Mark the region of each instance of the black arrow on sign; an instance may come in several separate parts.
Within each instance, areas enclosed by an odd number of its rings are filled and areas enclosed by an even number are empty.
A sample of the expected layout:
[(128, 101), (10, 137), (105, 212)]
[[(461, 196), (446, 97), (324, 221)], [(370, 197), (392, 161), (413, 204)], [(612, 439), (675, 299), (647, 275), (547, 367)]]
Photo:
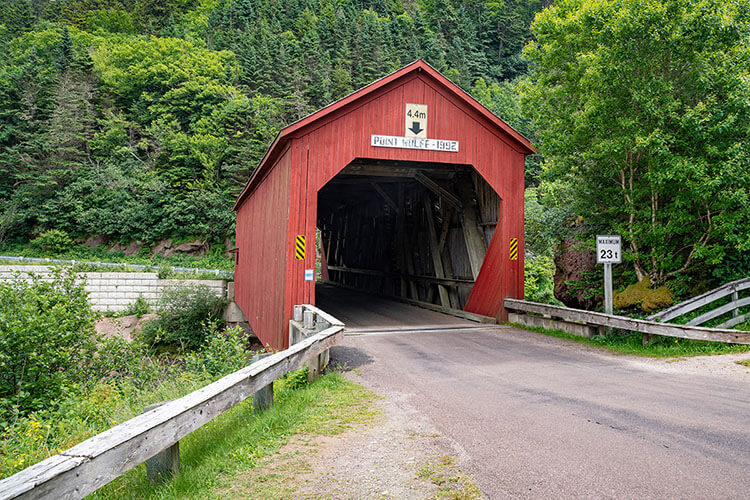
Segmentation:
[(416, 135), (417, 135), (423, 131), (423, 130), (418, 122), (414, 121), (416, 122), (413, 122), (412, 127), (408, 129), (411, 131)]

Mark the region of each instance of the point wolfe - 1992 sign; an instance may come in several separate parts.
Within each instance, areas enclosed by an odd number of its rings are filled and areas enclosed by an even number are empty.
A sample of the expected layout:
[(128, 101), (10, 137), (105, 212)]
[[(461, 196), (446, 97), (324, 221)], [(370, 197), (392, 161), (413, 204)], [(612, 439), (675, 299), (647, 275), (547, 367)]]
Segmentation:
[(378, 147), (386, 147), (408, 149), (414, 149), (453, 152), (459, 153), (459, 145), (458, 141), (434, 139), (411, 138), (394, 136), (375, 135), (371, 135), (371, 146)]

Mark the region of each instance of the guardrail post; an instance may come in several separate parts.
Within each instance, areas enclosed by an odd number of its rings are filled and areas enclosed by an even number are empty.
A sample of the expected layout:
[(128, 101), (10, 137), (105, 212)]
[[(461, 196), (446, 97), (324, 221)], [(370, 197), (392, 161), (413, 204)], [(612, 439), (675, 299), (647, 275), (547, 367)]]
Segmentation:
[(312, 311), (304, 311), (303, 318), (304, 316), (303, 325), (306, 330), (312, 330), (314, 326), (315, 320), (315, 313)]
[[(252, 394), (253, 406), (256, 411), (264, 410), (270, 408), (273, 404), (273, 382), (270, 383)], [(256, 362), (274, 353), (259, 353), (252, 357), (252, 362)]]
[[(178, 474), (180, 466), (179, 445), (179, 440), (176, 443), (146, 460), (146, 467), (147, 477), (149, 481), (155, 484), (161, 483), (170, 479)], [(144, 413), (159, 407), (169, 401), (165, 401), (147, 406), (144, 410)]]
[[(319, 314), (318, 310), (311, 306), (301, 305), (295, 305), (292, 319), (289, 325), (289, 345), (291, 346), (307, 337), (322, 331), (331, 326), (331, 324), (326, 318), (325, 314)], [(313, 359), (306, 362), (305, 365), (308, 369), (308, 380), (311, 381), (317, 379), (327, 365), (330, 359), (330, 354), (327, 349)]]

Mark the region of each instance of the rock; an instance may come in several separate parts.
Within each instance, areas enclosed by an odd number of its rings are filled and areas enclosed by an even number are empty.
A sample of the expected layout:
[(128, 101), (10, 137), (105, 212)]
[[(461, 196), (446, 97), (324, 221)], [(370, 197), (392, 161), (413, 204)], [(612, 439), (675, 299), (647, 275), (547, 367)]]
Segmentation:
[(143, 242), (133, 241), (125, 248), (124, 253), (127, 256), (131, 256), (135, 255), (139, 252), (143, 245)]
[(171, 255), (171, 251), (173, 247), (172, 241), (171, 239), (167, 239), (159, 242), (157, 244), (152, 250), (152, 258), (157, 255), (166, 256)]
[(594, 299), (585, 297), (586, 290), (576, 290), (565, 282), (576, 282), (584, 278), (584, 272), (596, 270), (596, 259), (595, 252), (581, 248), (581, 242), (574, 238), (568, 238), (563, 242), (560, 254), (555, 257), (554, 296), (568, 307), (589, 310), (595, 307)]
[(106, 242), (106, 237), (99, 235), (91, 235), (85, 240), (84, 245), (90, 248), (96, 248)]
[(144, 321), (156, 318), (157, 314), (145, 314), (139, 319), (137, 316), (133, 315), (116, 318), (103, 318), (95, 323), (96, 332), (106, 337), (119, 337), (131, 342), (134, 333), (140, 329)]
[(672, 305), (674, 300), (671, 292), (665, 285), (655, 289), (650, 289), (650, 281), (648, 277), (645, 277), (637, 283), (629, 285), (623, 292), (619, 293), (615, 291), (613, 294), (613, 305), (615, 309), (624, 309), (636, 306), (640, 306), (642, 310), (648, 313), (663, 309)]
[(180, 244), (172, 250), (172, 254), (178, 252), (197, 257), (201, 257), (207, 253), (209, 249), (209, 246), (206, 240), (200, 240), (198, 239), (193, 241)]
[(127, 248), (119, 243), (114, 244), (109, 250), (109, 252), (122, 252)]

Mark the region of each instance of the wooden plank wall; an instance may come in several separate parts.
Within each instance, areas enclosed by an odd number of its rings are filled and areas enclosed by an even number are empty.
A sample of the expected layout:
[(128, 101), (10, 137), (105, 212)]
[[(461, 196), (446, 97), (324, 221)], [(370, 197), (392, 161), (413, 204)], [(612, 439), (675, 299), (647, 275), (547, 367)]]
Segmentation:
[(288, 150), (276, 166), (256, 189), (256, 194), (248, 198), (238, 211), (238, 222), (236, 230), (236, 244), (239, 250), (239, 263), (236, 267), (235, 276), (242, 274), (242, 279), (235, 281), (235, 301), (241, 308), (256, 334), (264, 345), (269, 344), (277, 348), (286, 347), (285, 335), (289, 317), (285, 315), (287, 309), (283, 292), (289, 254), (285, 238), (289, 215), (289, 205), (291, 156)]

